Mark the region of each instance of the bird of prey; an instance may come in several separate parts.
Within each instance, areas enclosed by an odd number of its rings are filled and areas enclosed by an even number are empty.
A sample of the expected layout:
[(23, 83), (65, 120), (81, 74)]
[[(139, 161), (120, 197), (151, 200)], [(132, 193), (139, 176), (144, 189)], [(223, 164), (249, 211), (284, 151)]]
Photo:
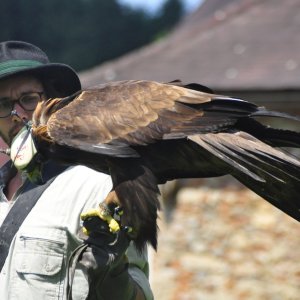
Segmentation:
[[(80, 164), (111, 175), (114, 188), (105, 201), (110, 208), (112, 204), (121, 206), (124, 213), (121, 220), (121, 226), (130, 225), (133, 229), (131, 236), (140, 250), (148, 241), (155, 249), (157, 245), (157, 211), (159, 207), (157, 185), (173, 179), (215, 177), (230, 174), (246, 186), (295, 219), (300, 221), (300, 160), (276, 147), (293, 147), (300, 148), (300, 133), (289, 130), (277, 129), (265, 126), (258, 119), (263, 116), (287, 118), (299, 122), (300, 118), (282, 113), (270, 111), (249, 102), (224, 96), (215, 95), (211, 90), (197, 83), (186, 84), (176, 81), (168, 83), (140, 80), (130, 80), (104, 84), (84, 90), (65, 98), (50, 99), (39, 103), (35, 111), (30, 132), (38, 153), (41, 157), (68, 164)], [(40, 158), (34, 164), (44, 162)]]

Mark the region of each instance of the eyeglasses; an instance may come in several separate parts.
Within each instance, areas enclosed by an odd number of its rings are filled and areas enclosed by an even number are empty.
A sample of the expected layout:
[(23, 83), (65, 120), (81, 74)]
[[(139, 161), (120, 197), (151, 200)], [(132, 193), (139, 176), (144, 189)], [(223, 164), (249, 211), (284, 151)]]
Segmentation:
[(10, 116), (12, 111), (13, 111), (15, 104), (17, 103), (26, 111), (32, 111), (36, 108), (37, 104), (42, 98), (43, 92), (30, 92), (32, 93), (27, 93), (23, 95), (19, 98), (15, 100), (8, 98), (4, 98), (0, 99), (0, 118), (4, 118)]

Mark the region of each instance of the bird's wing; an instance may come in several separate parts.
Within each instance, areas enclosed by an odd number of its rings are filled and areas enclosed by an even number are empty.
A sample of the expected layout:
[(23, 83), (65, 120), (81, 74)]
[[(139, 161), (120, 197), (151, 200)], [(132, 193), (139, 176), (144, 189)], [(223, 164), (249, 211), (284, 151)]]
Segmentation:
[(300, 161), (295, 157), (283, 152), (264, 143), (245, 132), (228, 133), (227, 132), (215, 134), (207, 134), (189, 137), (195, 142), (211, 153), (232, 168), (230, 174), (252, 190), (286, 213), (298, 220), (300, 220), (299, 208), (300, 204), (299, 194), (300, 190)]
[(107, 84), (83, 92), (67, 105), (56, 112), (49, 118), (47, 125), (48, 134), (56, 143), (99, 153), (106, 153), (111, 155), (128, 156), (134, 155), (134, 150), (130, 151), (130, 145), (145, 145), (160, 139), (166, 134), (170, 133), (177, 124), (187, 124), (193, 119), (199, 118), (203, 114), (202, 110), (194, 108), (188, 105), (202, 104), (211, 101), (212, 95), (199, 91), (178, 86), (147, 81), (126, 81)]

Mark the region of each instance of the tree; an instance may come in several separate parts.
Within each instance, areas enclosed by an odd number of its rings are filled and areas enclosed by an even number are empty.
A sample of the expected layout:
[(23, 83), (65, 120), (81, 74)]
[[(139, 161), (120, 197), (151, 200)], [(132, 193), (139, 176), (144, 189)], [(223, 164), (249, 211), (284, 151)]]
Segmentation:
[(179, 0), (167, 0), (164, 4), (162, 10), (161, 16), (159, 17), (161, 30), (168, 31), (173, 28), (174, 25), (176, 25), (183, 15), (184, 8), (182, 2)]
[(52, 61), (57, 61), (69, 64), (79, 71), (115, 58), (125, 53), (152, 41), (158, 32), (169, 30), (179, 19), (183, 10), (180, 0), (169, 0), (165, 3), (162, 13), (158, 16), (150, 16), (140, 10), (134, 10), (120, 4), (115, 0), (51, 0), (47, 1), (33, 0), (1, 0), (0, 5), (1, 13), (0, 24), (1, 28), (0, 35), (1, 40), (23, 40), (36, 44), (46, 51)]

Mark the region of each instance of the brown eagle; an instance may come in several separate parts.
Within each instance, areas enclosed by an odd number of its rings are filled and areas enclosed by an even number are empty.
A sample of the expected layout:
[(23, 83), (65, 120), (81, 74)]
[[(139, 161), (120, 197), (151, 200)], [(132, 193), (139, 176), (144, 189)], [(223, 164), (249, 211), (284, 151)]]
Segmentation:
[(279, 117), (293, 119), (298, 122), (300, 118), (277, 112), (269, 111), (250, 102), (214, 94), (208, 89), (199, 84), (183, 84), (179, 81), (168, 83), (129, 80), (104, 84), (77, 93), (69, 97), (58, 99), (52, 99), (39, 103), (34, 114), (32, 129), (32, 135), (38, 152), (45, 158), (69, 164), (81, 164), (111, 175), (113, 183), (113, 192), (107, 197), (106, 202), (121, 205), (124, 211), (122, 225), (130, 225), (133, 229), (132, 237), (140, 250), (149, 241), (155, 249), (157, 242), (157, 211), (159, 207), (157, 185), (178, 178), (193, 178), (214, 177), (230, 174), (246, 186), (295, 219), (300, 221), (300, 160), (274, 147), (293, 147), (300, 148), (300, 133), (268, 127), (258, 121), (260, 116)]

